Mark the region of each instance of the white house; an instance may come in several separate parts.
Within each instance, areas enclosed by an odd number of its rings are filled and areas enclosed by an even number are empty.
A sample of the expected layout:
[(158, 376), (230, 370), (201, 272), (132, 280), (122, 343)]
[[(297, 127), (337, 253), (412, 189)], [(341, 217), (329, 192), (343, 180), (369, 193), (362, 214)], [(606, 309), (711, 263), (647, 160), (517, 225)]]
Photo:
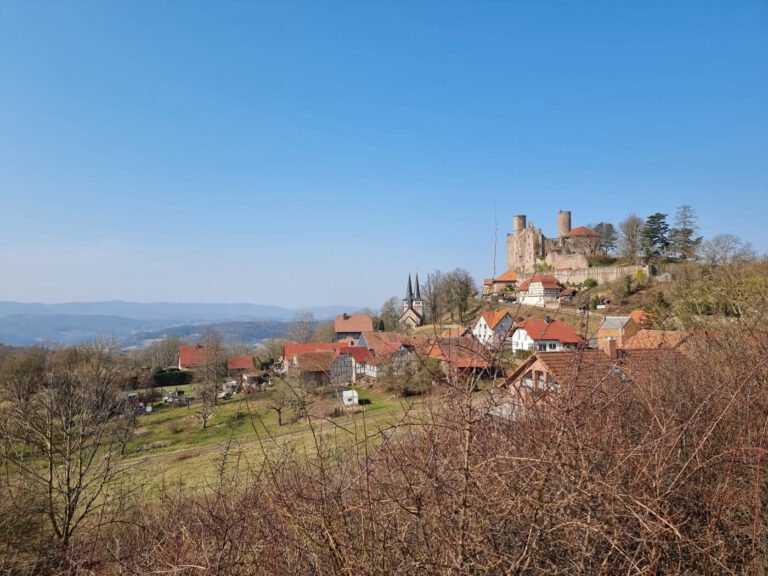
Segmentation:
[(518, 302), (521, 304), (535, 306), (544, 306), (549, 302), (556, 302), (563, 288), (555, 276), (548, 275), (537, 275), (519, 284), (517, 289), (518, 293)]
[(486, 347), (497, 346), (504, 344), (512, 329), (514, 321), (511, 315), (505, 311), (483, 311), (480, 317), (472, 330), (472, 334)]
[(510, 338), (512, 351), (535, 351), (544, 352), (570, 350), (576, 349), (583, 340), (572, 327), (562, 321), (553, 319), (548, 316), (544, 319), (529, 319), (516, 324)]

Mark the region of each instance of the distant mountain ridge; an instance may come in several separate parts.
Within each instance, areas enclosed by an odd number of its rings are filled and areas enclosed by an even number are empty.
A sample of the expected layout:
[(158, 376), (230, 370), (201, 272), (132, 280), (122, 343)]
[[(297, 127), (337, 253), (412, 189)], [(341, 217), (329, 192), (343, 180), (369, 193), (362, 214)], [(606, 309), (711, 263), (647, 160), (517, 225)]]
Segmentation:
[(161, 302), (144, 303), (116, 300), (114, 301), (53, 303), (26, 303), (10, 301), (0, 301), (0, 317), (16, 314), (37, 315), (108, 315), (145, 320), (156, 320), (177, 319), (185, 322), (247, 319), (291, 321), (297, 313), (310, 312), (319, 320), (331, 318), (342, 312), (357, 310), (362, 306), (345, 306), (339, 305), (292, 308), (248, 303), (183, 303)]
[(192, 338), (209, 327), (220, 331), (225, 340), (239, 340), (250, 343), (266, 338), (282, 336), (286, 333), (291, 321), (300, 313), (311, 312), (318, 321), (328, 320), (343, 312), (353, 312), (362, 308), (355, 306), (317, 306), (291, 309), (283, 307), (243, 303), (226, 304), (210, 303), (142, 303), (122, 301), (90, 302), (75, 302), (51, 304), (0, 301), (0, 343), (17, 346), (25, 346), (43, 343), (68, 345), (90, 340), (98, 336), (114, 336), (125, 345), (138, 345), (147, 340), (173, 334), (185, 338)]

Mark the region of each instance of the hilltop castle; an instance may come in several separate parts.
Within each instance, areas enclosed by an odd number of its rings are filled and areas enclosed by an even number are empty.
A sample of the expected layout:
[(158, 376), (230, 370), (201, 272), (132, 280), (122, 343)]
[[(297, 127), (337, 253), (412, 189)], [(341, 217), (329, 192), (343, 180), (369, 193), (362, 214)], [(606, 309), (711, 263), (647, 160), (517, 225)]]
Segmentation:
[(540, 229), (534, 227), (532, 223), (526, 224), (526, 215), (514, 215), (514, 231), (507, 235), (507, 255), (508, 269), (518, 274), (524, 275), (534, 273), (544, 265), (552, 271), (588, 268), (587, 256), (594, 254), (599, 250), (599, 234), (584, 226), (571, 228), (571, 212), (560, 210), (557, 217), (558, 229), (558, 238), (547, 238)]

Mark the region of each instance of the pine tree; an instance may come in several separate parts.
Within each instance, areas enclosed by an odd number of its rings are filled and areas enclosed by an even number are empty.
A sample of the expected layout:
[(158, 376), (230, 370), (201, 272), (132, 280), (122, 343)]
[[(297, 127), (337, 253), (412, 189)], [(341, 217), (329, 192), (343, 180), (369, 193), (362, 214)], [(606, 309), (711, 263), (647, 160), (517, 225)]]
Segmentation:
[(654, 213), (647, 218), (642, 232), (643, 247), (646, 258), (650, 259), (662, 256), (666, 256), (669, 245), (669, 226), (666, 220), (667, 214), (659, 213)]
[(681, 205), (677, 210), (675, 221), (675, 226), (670, 232), (671, 252), (678, 258), (682, 260), (688, 260), (695, 259), (702, 241), (702, 236), (695, 236), (698, 228), (696, 224), (696, 215), (693, 209), (690, 205)]

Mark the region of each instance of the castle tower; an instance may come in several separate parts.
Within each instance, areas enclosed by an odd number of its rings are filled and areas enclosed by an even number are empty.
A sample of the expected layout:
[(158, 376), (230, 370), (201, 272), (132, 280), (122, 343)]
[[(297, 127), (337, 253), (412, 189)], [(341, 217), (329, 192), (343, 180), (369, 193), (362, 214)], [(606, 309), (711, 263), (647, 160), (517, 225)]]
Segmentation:
[(514, 215), (514, 232), (524, 231), (526, 227), (526, 215)]
[(561, 238), (563, 237), (571, 231), (571, 211), (566, 211), (560, 210), (557, 217), (558, 223), (558, 237)]

